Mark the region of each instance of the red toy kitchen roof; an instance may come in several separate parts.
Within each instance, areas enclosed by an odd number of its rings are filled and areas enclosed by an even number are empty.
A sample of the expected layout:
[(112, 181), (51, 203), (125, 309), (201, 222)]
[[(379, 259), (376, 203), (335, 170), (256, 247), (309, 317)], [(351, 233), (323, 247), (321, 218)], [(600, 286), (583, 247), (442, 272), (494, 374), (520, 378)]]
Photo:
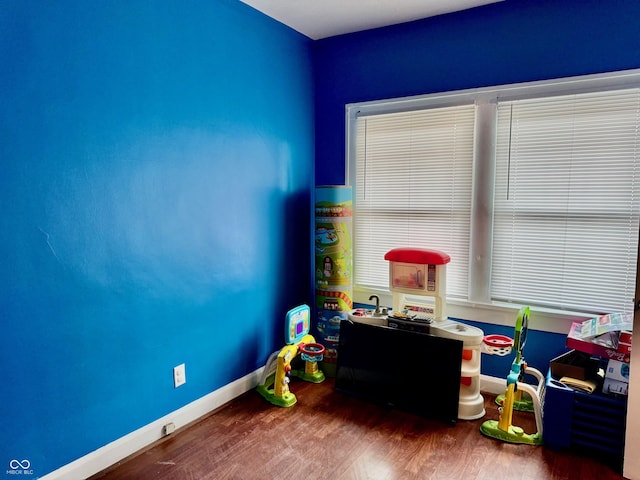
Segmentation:
[(449, 255), (443, 252), (434, 249), (414, 248), (395, 248), (386, 253), (384, 257), (385, 260), (396, 262), (410, 263), (432, 265), (442, 265), (450, 262), (451, 259)]

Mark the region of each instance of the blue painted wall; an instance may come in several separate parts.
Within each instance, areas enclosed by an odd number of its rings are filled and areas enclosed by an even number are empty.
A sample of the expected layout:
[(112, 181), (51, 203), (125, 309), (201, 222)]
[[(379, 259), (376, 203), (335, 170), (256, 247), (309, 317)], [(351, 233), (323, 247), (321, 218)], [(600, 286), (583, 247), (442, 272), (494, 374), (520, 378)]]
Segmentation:
[[(4, 475), (11, 459), (29, 459), (35, 476), (44, 475), (262, 366), (270, 353), (283, 344), (283, 316), (290, 307), (311, 301), (311, 197), (314, 185), (313, 78), (310, 40), (235, 0), (180, 1), (112, 0), (107, 2), (4, 0), (0, 8), (0, 278), (0, 319), (2, 326), (0, 409), (0, 472)], [(173, 389), (172, 367), (185, 362), (187, 385)]]
[[(469, 10), (400, 25), (324, 39), (314, 43), (316, 94), (316, 180), (318, 184), (345, 184), (345, 105), (349, 103), (596, 73), (636, 68), (640, 68), (640, 3), (636, 0), (619, 0), (608, 2), (597, 0), (508, 0)], [(532, 331), (526, 346), (525, 355), (531, 365), (544, 370), (550, 359), (564, 352), (565, 335)], [(484, 355), (482, 372), (499, 378), (507, 375), (512, 357), (498, 358)], [(477, 323), (472, 318), (468, 320), (488, 333), (499, 333), (513, 337), (513, 329)]]
[(598, 0), (508, 0), (473, 9), (400, 25), (321, 40), (314, 43), (316, 76), (316, 179), (318, 184), (343, 184), (345, 151), (345, 104), (349, 103), (479, 87), (621, 70), (640, 67), (640, 3), (636, 0), (617, 0), (605, 2)]

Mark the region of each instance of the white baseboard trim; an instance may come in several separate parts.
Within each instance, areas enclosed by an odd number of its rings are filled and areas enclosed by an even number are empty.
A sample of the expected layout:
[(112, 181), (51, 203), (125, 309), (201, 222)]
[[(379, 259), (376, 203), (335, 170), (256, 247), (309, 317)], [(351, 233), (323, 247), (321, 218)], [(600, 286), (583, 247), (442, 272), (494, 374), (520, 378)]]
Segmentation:
[(504, 394), (507, 386), (506, 378), (502, 378), (485, 375), (481, 373), (480, 378), (480, 388), (482, 392), (484, 392), (496, 395)]
[(172, 422), (178, 429), (195, 421), (227, 403), (238, 396), (256, 387), (263, 367), (200, 398), (171, 413), (100, 448), (42, 477), (41, 480), (84, 480), (100, 472), (143, 449), (165, 436), (162, 428), (167, 424)]

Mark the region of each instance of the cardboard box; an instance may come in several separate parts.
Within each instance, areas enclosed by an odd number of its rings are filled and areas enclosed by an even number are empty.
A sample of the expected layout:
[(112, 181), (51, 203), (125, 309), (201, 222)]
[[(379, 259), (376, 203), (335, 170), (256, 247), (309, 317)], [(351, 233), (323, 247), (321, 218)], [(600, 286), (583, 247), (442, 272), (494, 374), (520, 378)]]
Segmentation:
[(605, 378), (609, 379), (629, 383), (629, 376), (630, 368), (629, 364), (615, 360), (608, 360), (607, 368), (605, 374)]
[(603, 393), (608, 394), (628, 395), (628, 383), (616, 380), (605, 378), (603, 386)]
[(596, 337), (608, 332), (613, 332), (630, 331), (633, 327), (633, 314), (628, 314), (613, 313), (591, 318), (587, 320), (580, 322), (580, 337), (584, 339)]
[(567, 337), (566, 346), (579, 351), (603, 357), (609, 359), (617, 360), (628, 364), (630, 360), (630, 350), (627, 352), (618, 350), (619, 344), (619, 332), (613, 331), (605, 333), (595, 337), (583, 338), (582, 327), (582, 322), (573, 322), (571, 329)]
[(631, 355), (632, 335), (632, 331), (621, 331), (619, 337), (618, 351), (624, 353)]
[(619, 341), (622, 343), (631, 344), (632, 342), (632, 332), (630, 331), (622, 331), (620, 332)]
[(585, 380), (595, 378), (597, 374), (599, 363), (597, 359), (593, 358), (590, 354), (576, 350), (572, 350), (555, 358), (550, 361), (550, 370), (553, 378), (558, 379), (564, 377), (568, 377), (580, 380)]
[(631, 352), (631, 345), (632, 344), (628, 343), (619, 342), (618, 346), (617, 351), (624, 354), (628, 356), (630, 356)]

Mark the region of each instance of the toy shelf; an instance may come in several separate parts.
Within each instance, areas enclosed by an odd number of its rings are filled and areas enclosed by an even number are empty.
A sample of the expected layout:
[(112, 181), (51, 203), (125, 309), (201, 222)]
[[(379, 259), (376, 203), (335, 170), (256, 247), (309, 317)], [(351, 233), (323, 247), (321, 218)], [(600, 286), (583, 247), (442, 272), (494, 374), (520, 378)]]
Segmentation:
[(595, 456), (621, 470), (624, 455), (626, 422), (627, 398), (608, 396), (598, 391), (591, 394), (575, 391), (563, 385), (552, 377), (550, 371), (547, 375), (545, 393), (543, 423), (545, 445), (552, 448), (569, 448)]

